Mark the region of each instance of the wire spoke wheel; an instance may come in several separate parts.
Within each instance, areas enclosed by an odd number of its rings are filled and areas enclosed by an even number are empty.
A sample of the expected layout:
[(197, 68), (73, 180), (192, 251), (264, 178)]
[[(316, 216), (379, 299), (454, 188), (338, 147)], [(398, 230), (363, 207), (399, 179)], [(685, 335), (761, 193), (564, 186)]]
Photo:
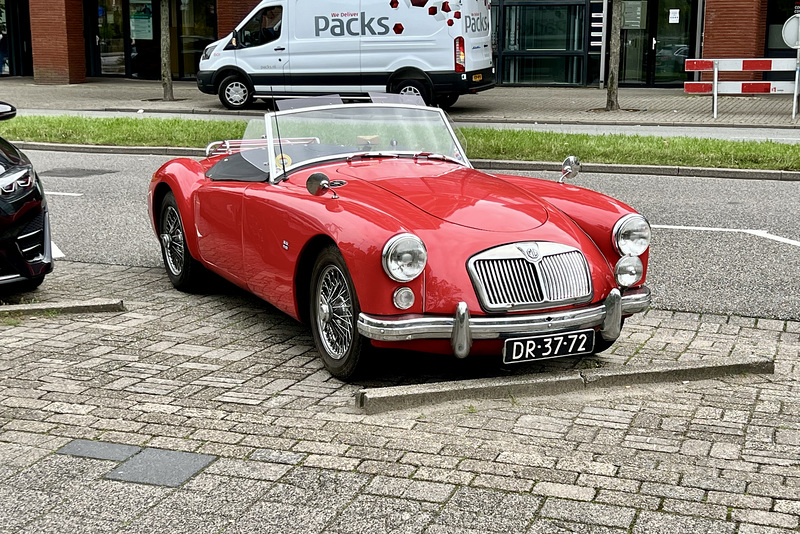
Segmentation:
[(355, 288), (346, 264), (337, 246), (332, 245), (325, 248), (319, 253), (311, 276), (309, 305), (310, 324), (316, 347), (327, 370), (334, 376), (343, 380), (348, 380), (360, 372), (362, 360), (369, 350), (370, 341), (362, 336), (357, 328), (357, 320), (361, 310)]
[(184, 268), (185, 254), (185, 242), (179, 214), (173, 206), (167, 206), (164, 213), (164, 219), (162, 225), (161, 241), (167, 266), (174, 275), (180, 275)]
[(161, 203), (158, 222), (158, 236), (160, 241), (162, 256), (167, 274), (173, 286), (182, 291), (194, 291), (200, 287), (204, 271), (202, 265), (194, 259), (189, 248), (187, 248), (186, 236), (179, 208), (173, 193), (169, 191), (164, 197)]
[(329, 265), (322, 272), (316, 299), (318, 309), (317, 324), (322, 342), (330, 357), (336, 360), (341, 360), (346, 355), (352, 344), (354, 327), (353, 315), (353, 302), (347, 282), (341, 270), (334, 265)]

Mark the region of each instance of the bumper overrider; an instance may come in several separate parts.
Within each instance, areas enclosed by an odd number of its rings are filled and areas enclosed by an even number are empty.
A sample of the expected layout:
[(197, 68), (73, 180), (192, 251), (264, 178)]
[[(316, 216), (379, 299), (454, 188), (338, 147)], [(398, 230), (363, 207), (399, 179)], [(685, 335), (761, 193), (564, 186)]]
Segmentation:
[(426, 339), (449, 339), (455, 355), (462, 358), (469, 354), (473, 340), (503, 339), (541, 334), (548, 334), (599, 327), (599, 333), (606, 341), (614, 341), (620, 336), (622, 317), (645, 311), (649, 307), (652, 292), (645, 286), (624, 291), (614, 288), (602, 303), (588, 307), (550, 313), (515, 315), (471, 317), (466, 303), (460, 302), (453, 317), (406, 316), (394, 317), (376, 316), (360, 313), (358, 321), (358, 332), (366, 338), (382, 341), (393, 342)]

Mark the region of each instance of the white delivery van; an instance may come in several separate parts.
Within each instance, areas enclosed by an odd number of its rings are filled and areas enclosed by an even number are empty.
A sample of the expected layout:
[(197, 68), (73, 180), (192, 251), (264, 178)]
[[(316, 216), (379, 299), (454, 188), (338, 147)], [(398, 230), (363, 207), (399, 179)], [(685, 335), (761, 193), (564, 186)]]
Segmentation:
[(450, 107), (460, 95), (480, 91), (494, 87), (495, 77), (492, 59), (489, 0), (263, 0), (230, 34), (206, 47), (199, 65), (197, 83), (200, 91), (218, 95), (222, 103), (230, 109), (240, 109), (249, 105), (254, 98), (338, 93), (345, 97), (359, 97), (371, 92), (389, 92), (420, 95), (428, 104)]

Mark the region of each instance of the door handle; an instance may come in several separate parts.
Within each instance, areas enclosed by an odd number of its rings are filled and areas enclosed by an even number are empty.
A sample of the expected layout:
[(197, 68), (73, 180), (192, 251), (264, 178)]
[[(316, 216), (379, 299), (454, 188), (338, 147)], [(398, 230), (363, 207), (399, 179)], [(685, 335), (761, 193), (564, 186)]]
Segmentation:
[(285, 47), (277, 47), (273, 49), (276, 51), (285, 51)]
[(652, 41), (652, 50), (654, 50), (656, 49), (656, 45), (657, 41), (656, 38), (653, 38)]

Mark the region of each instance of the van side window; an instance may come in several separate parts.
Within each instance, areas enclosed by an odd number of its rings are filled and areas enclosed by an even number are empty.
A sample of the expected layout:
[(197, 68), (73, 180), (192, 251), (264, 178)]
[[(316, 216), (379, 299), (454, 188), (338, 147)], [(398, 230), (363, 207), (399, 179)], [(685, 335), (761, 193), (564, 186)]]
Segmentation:
[(243, 26), (241, 30), (241, 45), (244, 47), (251, 47), (263, 45), (272, 42), (279, 38), (281, 29), (282, 11), (282, 6), (269, 6), (260, 11)]

